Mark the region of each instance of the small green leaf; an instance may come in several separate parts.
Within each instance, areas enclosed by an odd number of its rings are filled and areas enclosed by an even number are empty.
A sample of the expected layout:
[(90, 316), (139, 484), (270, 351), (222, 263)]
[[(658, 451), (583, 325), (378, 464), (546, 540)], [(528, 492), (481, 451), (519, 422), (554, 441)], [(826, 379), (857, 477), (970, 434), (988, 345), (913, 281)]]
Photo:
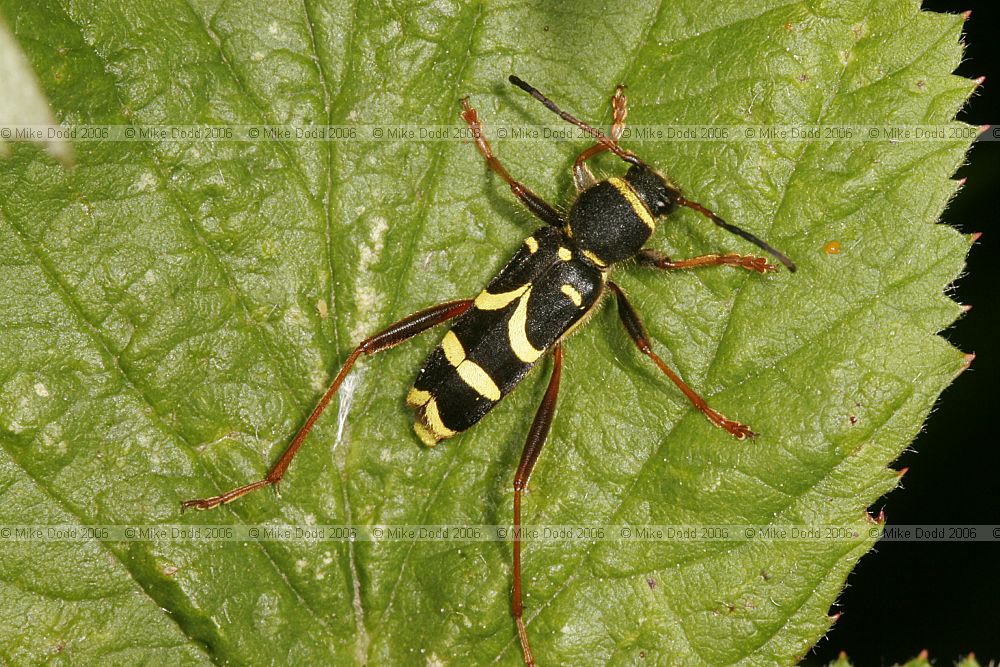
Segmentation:
[[(89, 141), (76, 144), (78, 167), (68, 174), (30, 146), (16, 146), (0, 171), (0, 524), (505, 524), (511, 520), (511, 478), (547, 373), (535, 373), (476, 428), (431, 450), (419, 445), (402, 400), (436, 334), (363, 361), (294, 463), (278, 498), (264, 491), (214, 512), (180, 515), (179, 503), (259, 478), (276, 459), (358, 339), (423, 306), (476, 294), (534, 226), (469, 143), (444, 141)], [(936, 335), (961, 312), (942, 292), (961, 270), (970, 239), (935, 222), (958, 186), (950, 179), (971, 141), (746, 141), (624, 141), (705, 205), (784, 250), (800, 267), (766, 277), (720, 268), (663, 275), (630, 267), (614, 273), (641, 311), (658, 351), (716, 408), (761, 433), (753, 442), (737, 442), (713, 427), (635, 350), (608, 306), (569, 340), (557, 418), (524, 504), (531, 524), (832, 524), (858, 531), (850, 541), (528, 543), (525, 554), (526, 620), (540, 664), (790, 664), (830, 627), (829, 611), (853, 566), (876, 540), (865, 508), (897, 483), (890, 465), (913, 438), (942, 389), (964, 368), (964, 356)], [(120, 124), (456, 125), (460, 98), (469, 94), (486, 126), (555, 122), (545, 109), (504, 82), (514, 71), (579, 116), (606, 124), (614, 85), (628, 83), (630, 124), (931, 124), (964, 131), (953, 119), (975, 84), (951, 74), (960, 59), (961, 17), (920, 12), (916, 0), (635, 3), (611, 16), (602, 4), (333, 3), (69, 2), (4, 2), (0, 6), (62, 123)], [(0, 658), (13, 664), (51, 659), (72, 663), (519, 664), (511, 612), (509, 543), (152, 541), (72, 543), (0, 540)], [(570, 201), (572, 161), (585, 143), (496, 141), (493, 148), (512, 173), (554, 203)], [(652, 244), (675, 257), (754, 250), (688, 211), (666, 220)], [(601, 159), (603, 171), (621, 173), (620, 163)]]

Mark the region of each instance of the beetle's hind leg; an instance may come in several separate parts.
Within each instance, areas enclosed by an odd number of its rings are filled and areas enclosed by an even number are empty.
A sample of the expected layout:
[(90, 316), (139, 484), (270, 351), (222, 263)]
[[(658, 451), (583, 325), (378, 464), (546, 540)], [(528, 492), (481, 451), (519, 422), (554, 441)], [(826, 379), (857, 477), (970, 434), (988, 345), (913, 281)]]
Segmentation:
[(562, 347), (557, 344), (553, 350), (553, 367), (548, 386), (528, 433), (514, 481), (514, 506), (513, 565), (512, 611), (516, 624), (525, 664), (529, 667), (534, 667), (535, 664), (523, 618), (521, 555), (521, 496), (524, 491), (548, 434), (553, 420), (559, 391), (562, 363)]
[(494, 155), (490, 144), (483, 134), (481, 122), (479, 121), (477, 112), (467, 97), (462, 99), (463, 112), (462, 117), (471, 130), (478, 149), (485, 159), (489, 168), (500, 176), (509, 186), (512, 192), (528, 209), (532, 213), (546, 223), (560, 228), (564, 223), (562, 217), (554, 208), (526, 186), (514, 179), (499, 160)]
[[(598, 143), (583, 151), (575, 160), (573, 169), (575, 185), (578, 191), (583, 191), (596, 183), (596, 179), (586, 163), (588, 159), (608, 149), (605, 145)], [(611, 99), (611, 103), (613, 114), (613, 120), (609, 137), (616, 145), (623, 134), (628, 111), (627, 104), (627, 99), (624, 93), (625, 85), (619, 83)]]
[(305, 422), (279, 459), (264, 478), (213, 497), (185, 501), (181, 504), (183, 509), (192, 508), (202, 510), (211, 509), (230, 502), (259, 489), (278, 484), (283, 478), (289, 466), (318, 419), (330, 402), (356, 361), (362, 354), (371, 355), (402, 343), (434, 326), (459, 316), (472, 306), (474, 300), (457, 300), (443, 303), (411, 314), (382, 331), (362, 341), (354, 350), (345, 362), (340, 371)]

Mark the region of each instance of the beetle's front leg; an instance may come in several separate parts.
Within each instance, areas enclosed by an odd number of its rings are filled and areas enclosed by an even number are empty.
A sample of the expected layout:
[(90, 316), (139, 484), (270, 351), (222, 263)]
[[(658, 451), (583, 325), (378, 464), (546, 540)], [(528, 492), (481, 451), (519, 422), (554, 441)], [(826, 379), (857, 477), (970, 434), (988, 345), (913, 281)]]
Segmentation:
[(527, 187), (512, 177), (508, 171), (493, 153), (490, 143), (483, 134), (481, 122), (475, 108), (471, 106), (468, 98), (463, 98), (462, 103), (463, 108), (462, 117), (472, 132), (477, 148), (486, 161), (489, 168), (500, 176), (509, 186), (512, 192), (525, 206), (528, 210), (545, 223), (558, 227), (563, 226), (563, 221), (558, 211)]
[[(583, 191), (596, 183), (596, 179), (590, 169), (584, 162), (603, 151), (608, 150), (605, 145), (598, 143), (583, 151), (576, 159), (573, 168), (575, 186), (578, 191)], [(615, 92), (611, 99), (613, 114), (613, 120), (609, 138), (616, 144), (622, 136), (628, 111), (627, 104), (627, 99), (624, 94), (624, 84), (619, 84), (616, 88)]]

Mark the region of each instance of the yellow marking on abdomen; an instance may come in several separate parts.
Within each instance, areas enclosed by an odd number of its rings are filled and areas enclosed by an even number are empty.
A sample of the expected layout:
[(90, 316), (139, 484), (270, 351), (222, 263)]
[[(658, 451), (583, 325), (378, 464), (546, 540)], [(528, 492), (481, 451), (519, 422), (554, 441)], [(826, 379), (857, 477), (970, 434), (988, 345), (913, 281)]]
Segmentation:
[(558, 255), (560, 259), (569, 262), (572, 258), (572, 252), (568, 249), (564, 247), (560, 246), (558, 250)]
[(439, 442), (440, 438), (438, 438), (418, 420), (414, 424), (414, 430), (415, 432), (423, 443), (428, 446), (434, 446)]
[(485, 290), (475, 299), (474, 306), (482, 310), (500, 310), (518, 298), (530, 288), (530, 282), (514, 290), (498, 294), (492, 294)]
[[(424, 424), (429, 432), (433, 437), (432, 441), (423, 440), (426, 444), (431, 445), (435, 444), (439, 441), (456, 435), (456, 432), (446, 427), (441, 419), (436, 399), (432, 397), (425, 405), (422, 415)], [(417, 431), (418, 435), (423, 439), (420, 431)]]
[(508, 334), (509, 342), (516, 356), (525, 363), (533, 363), (545, 352), (534, 347), (528, 339), (526, 330), (528, 301), (531, 293), (530, 286), (525, 293), (521, 296), (517, 306), (508, 323)]
[(524, 242), (528, 248), (531, 254), (537, 252), (539, 245), (537, 241), (534, 237), (527, 237)]
[(494, 381), (482, 367), (470, 360), (466, 360), (457, 367), (458, 374), (466, 384), (482, 396), (492, 401), (499, 401), (501, 397), (500, 390)]
[(415, 408), (419, 408), (428, 402), (432, 396), (429, 392), (412, 387), (407, 396), (406, 401), (409, 406)]
[(655, 222), (647, 207), (639, 198), (632, 187), (627, 182), (620, 178), (613, 178), (608, 180), (627, 201), (636, 214), (651, 231), (655, 231)]
[(455, 369), (460, 378), (471, 388), (482, 396), (492, 401), (499, 401), (501, 396), (499, 388), (494, 381), (482, 367), (473, 361), (468, 359), (465, 350), (453, 330), (446, 334), (441, 344), (447, 360)]
[(563, 284), (559, 290), (572, 301), (577, 307), (581, 307), (582, 303), (582, 296), (576, 288), (569, 284)]
[(467, 356), (462, 345), (453, 330), (449, 330), (443, 338), (441, 345), (447, 360), (452, 366), (457, 368)]

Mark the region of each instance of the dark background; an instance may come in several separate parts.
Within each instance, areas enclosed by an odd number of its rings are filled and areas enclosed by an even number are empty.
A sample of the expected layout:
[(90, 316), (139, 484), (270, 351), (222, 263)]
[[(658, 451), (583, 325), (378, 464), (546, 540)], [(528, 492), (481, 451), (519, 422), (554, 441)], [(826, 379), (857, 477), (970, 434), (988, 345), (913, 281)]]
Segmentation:
[[(873, 505), (873, 514), (884, 508), (888, 524), (1000, 524), (1000, 453), (996, 436), (1000, 422), (997, 397), (998, 386), (997, 339), (1000, 334), (1000, 311), (997, 307), (1000, 234), (993, 223), (998, 209), (995, 197), (1000, 193), (1000, 141), (978, 141), (957, 175), (969, 180), (944, 215), (944, 221), (964, 232), (985, 232), (970, 254), (966, 274), (958, 280), (951, 297), (974, 308), (942, 334), (962, 351), (977, 353), (972, 366), (942, 395), (923, 432), (894, 467), (909, 467), (901, 487)], [(805, 662), (824, 665), (844, 650), (855, 666), (890, 665), (907, 661), (926, 648), (936, 665), (949, 665), (973, 651), (981, 665), (1000, 660), (1000, 543), (925, 543), (883, 542), (861, 560), (834, 610), (843, 614)], [(956, 73), (973, 79), (983, 75), (988, 78), (958, 118), (973, 125), (1000, 124), (1000, 3), (995, 0), (923, 0), (924, 9), (955, 14), (971, 9), (972, 15), (965, 25), (966, 57)]]

